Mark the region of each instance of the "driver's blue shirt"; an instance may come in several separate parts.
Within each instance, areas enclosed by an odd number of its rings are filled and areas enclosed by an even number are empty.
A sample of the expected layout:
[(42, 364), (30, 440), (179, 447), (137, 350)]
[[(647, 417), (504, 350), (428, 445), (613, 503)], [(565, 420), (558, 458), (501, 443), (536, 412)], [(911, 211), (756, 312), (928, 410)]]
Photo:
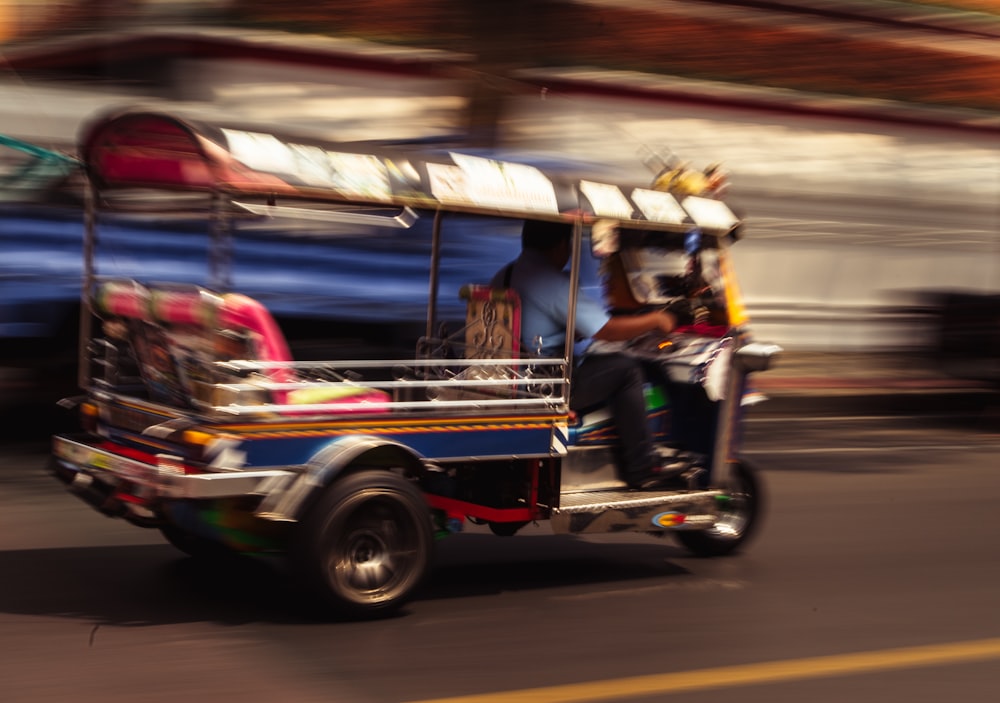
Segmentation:
[[(569, 271), (556, 270), (541, 252), (525, 249), (512, 264), (509, 287), (516, 291), (521, 301), (521, 339), (523, 347), (532, 353), (539, 349), (542, 356), (562, 357), (565, 345), (565, 329), (568, 312), (570, 281)], [(603, 304), (581, 292), (577, 299), (575, 326), (576, 337), (588, 340), (607, 323), (610, 317)], [(490, 286), (498, 288), (507, 287), (504, 282), (506, 266), (493, 277)]]

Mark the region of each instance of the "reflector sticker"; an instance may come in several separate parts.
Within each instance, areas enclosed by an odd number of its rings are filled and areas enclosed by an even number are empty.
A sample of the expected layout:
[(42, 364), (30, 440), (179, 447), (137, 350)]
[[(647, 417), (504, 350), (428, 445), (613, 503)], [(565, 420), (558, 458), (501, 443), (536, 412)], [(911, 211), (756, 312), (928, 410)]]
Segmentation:
[(653, 525), (662, 528), (668, 528), (677, 527), (683, 524), (685, 519), (685, 514), (674, 511), (669, 511), (660, 513), (653, 517), (652, 520)]
[(552, 440), (551, 445), (551, 451), (558, 455), (563, 456), (567, 454), (568, 432), (568, 428), (566, 424), (559, 423), (553, 426)]

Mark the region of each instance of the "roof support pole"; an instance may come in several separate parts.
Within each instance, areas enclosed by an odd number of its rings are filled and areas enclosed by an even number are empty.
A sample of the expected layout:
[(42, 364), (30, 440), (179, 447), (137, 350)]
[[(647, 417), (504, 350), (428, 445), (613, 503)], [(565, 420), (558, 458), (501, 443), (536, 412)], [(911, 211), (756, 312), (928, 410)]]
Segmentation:
[(86, 179), (84, 185), (85, 208), (84, 213), (83, 272), (81, 287), (78, 350), (78, 386), (82, 389), (89, 387), (91, 370), (88, 356), (88, 352), (92, 331), (93, 313), (91, 307), (92, 295), (94, 290), (95, 268), (94, 260), (97, 242), (97, 213), (98, 193), (90, 178)]
[(210, 264), (209, 279), (210, 287), (220, 292), (228, 292), (232, 285), (231, 267), (232, 263), (232, 220), (229, 205), (229, 196), (218, 188), (212, 191), (212, 198), (210, 206), (210, 243), (209, 260)]
[(432, 245), (429, 276), (429, 291), (425, 337), (432, 338), (437, 315), (436, 311), (438, 294), (440, 261), (441, 229), (441, 224), (443, 217), (443, 211), (439, 209), (435, 214), (432, 230)]
[(565, 331), (566, 335), (564, 353), (564, 357), (566, 365), (564, 373), (565, 381), (563, 388), (564, 401), (568, 402), (570, 396), (572, 372), (574, 365), (574, 352), (576, 337), (575, 329), (577, 300), (579, 292), (583, 234), (583, 217), (576, 217), (574, 221), (570, 262), (570, 279), (568, 309)]

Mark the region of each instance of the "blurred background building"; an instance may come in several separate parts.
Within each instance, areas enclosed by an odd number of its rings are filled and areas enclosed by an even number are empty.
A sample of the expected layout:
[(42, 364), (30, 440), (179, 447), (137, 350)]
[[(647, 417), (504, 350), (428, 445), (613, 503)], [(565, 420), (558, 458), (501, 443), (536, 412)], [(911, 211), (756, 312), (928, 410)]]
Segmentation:
[[(951, 296), (964, 310), (981, 309), (970, 338), (979, 341), (995, 322), (994, 292), (1000, 290), (996, 203), (1000, 200), (1000, 159), (993, 144), (1000, 131), (1000, 3), (981, 0), (896, 1), (892, 0), (508, 0), (504, 3), (445, 0), (288, 1), (284, 0), (0, 0), (0, 73), (6, 98), (0, 105), (0, 132), (70, 151), (81, 123), (101, 107), (140, 101), (204, 108), (294, 130), (318, 130), (337, 138), (396, 137), (464, 130), (477, 142), (496, 143), (503, 128), (537, 147), (547, 147), (553, 120), (535, 103), (521, 123), (507, 120), (509, 105), (538, 95), (539, 85), (646, 100), (645, 112), (625, 116), (625, 127), (642, 136), (659, 129), (683, 157), (722, 161), (733, 171), (733, 195), (751, 216), (748, 241), (736, 250), (753, 315), (764, 335), (791, 348), (887, 347), (923, 343), (915, 334), (940, 294), (957, 288), (976, 297)], [(622, 145), (623, 124), (601, 131), (608, 119), (588, 98), (566, 108), (559, 132), (576, 138), (574, 157), (635, 159)], [(370, 70), (377, 64), (396, 72), (398, 78), (383, 81)], [(686, 107), (697, 103), (704, 114), (695, 117)]]
[(934, 2), (881, 0), (789, 1), (722, 0), (652, 3), (639, 0), (508, 0), (504, 2), (472, 3), (459, 0), (372, 0), (365, 2), (302, 2), (237, 0), (0, 0), (0, 37), (5, 41), (132, 28), (150, 28), (152, 23), (181, 22), (289, 30), (472, 53), (493, 73), (528, 65), (589, 65), (823, 92), (907, 100), (924, 103), (989, 108), (1000, 106), (1000, 75), (996, 69), (995, 39), (1000, 35), (999, 4), (982, 0), (941, 0)]

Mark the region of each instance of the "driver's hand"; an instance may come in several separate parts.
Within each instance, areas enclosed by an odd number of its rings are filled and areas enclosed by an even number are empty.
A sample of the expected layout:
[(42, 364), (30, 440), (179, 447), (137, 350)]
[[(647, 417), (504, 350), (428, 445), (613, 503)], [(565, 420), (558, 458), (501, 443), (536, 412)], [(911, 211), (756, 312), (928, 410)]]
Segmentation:
[(675, 330), (678, 325), (677, 317), (673, 313), (666, 311), (659, 311), (658, 314), (657, 325), (658, 331), (664, 335), (669, 335)]

